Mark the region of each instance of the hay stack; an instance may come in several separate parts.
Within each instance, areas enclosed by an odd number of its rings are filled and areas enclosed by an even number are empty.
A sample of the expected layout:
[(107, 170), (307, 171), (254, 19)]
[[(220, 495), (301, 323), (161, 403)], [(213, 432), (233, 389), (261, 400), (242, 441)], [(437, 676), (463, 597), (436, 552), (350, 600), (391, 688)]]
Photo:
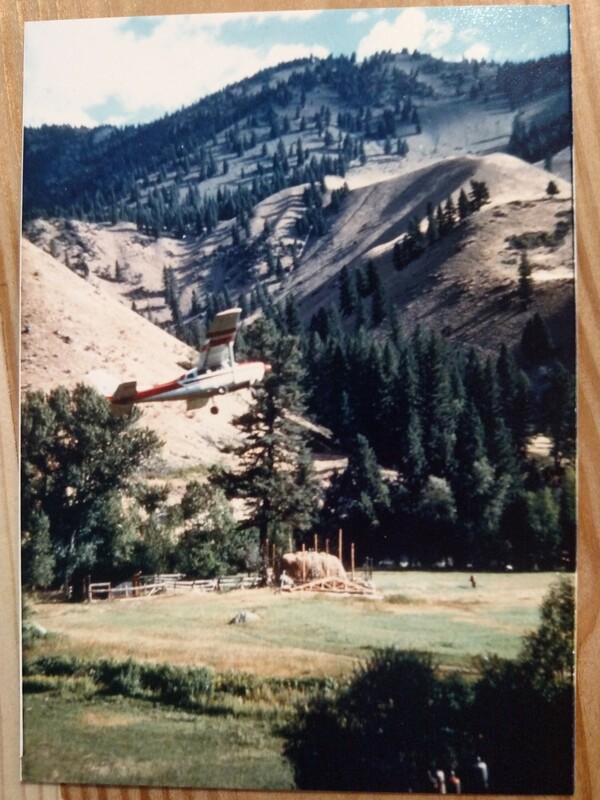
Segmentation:
[(291, 578), (295, 583), (329, 577), (348, 578), (343, 566), (337, 557), (324, 552), (318, 553), (312, 551), (306, 552), (299, 551), (295, 553), (287, 553), (281, 556), (279, 568), (279, 576), (285, 570), (287, 576)]

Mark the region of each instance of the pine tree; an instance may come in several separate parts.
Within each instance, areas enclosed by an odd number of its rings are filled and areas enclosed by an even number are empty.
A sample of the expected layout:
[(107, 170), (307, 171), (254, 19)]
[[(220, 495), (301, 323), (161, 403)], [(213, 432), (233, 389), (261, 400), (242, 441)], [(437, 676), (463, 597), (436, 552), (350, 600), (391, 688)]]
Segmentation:
[(286, 275), (281, 256), (278, 255), (276, 260), (275, 267), (275, 276), (280, 282), (284, 280)]
[(400, 465), (404, 483), (412, 494), (416, 495), (422, 488), (427, 474), (427, 463), (423, 445), (423, 433), (419, 413), (413, 406), (409, 412), (405, 435), (401, 441)]
[(464, 407), (457, 423), (454, 472), (452, 483), (456, 499), (457, 535), (455, 557), (463, 563), (470, 562), (486, 563), (492, 558), (497, 557), (501, 548), (498, 535), (501, 517), (508, 501), (508, 492), (511, 481), (506, 473), (497, 473), (486, 452), (485, 429), (473, 400), (469, 400)]
[(575, 410), (576, 394), (574, 376), (566, 370), (562, 364), (557, 363), (553, 369), (544, 399), (544, 411), (547, 422), (548, 430), (552, 439), (552, 453), (558, 466), (563, 457), (572, 458), (575, 450), (576, 428), (576, 414)]
[(544, 321), (537, 312), (533, 317), (528, 320), (523, 331), (521, 339), (521, 350), (526, 360), (531, 364), (540, 364), (549, 359), (552, 355), (555, 349), (553, 341), (549, 331)]
[(433, 205), (428, 202), (427, 211), (427, 243), (430, 245), (434, 244), (439, 238), (439, 229), (434, 210)]
[(463, 188), (462, 187), (459, 194), (458, 205), (458, 210), (459, 218), (462, 222), (471, 212), (471, 206), (468, 198)]
[(372, 326), (377, 327), (385, 320), (388, 315), (388, 307), (386, 297), (380, 277), (378, 272), (374, 271), (373, 276), (373, 281), (374, 283), (372, 295), (371, 318)]
[(287, 547), (290, 538), (298, 537), (309, 531), (314, 519), (318, 501), (319, 490), (315, 479), (303, 429), (293, 418), (304, 413), (304, 396), (301, 386), (304, 378), (300, 351), (297, 338), (286, 334), (278, 334), (272, 322), (263, 319), (257, 321), (248, 331), (247, 342), (250, 356), (263, 358), (273, 367), (265, 379), (256, 389), (255, 401), (246, 412), (234, 420), (234, 424), (243, 434), (242, 441), (235, 451), (240, 461), (240, 470), (233, 476), (217, 479), (225, 483), (229, 495), (245, 500), (248, 513), (241, 527), (258, 529), (262, 553), (268, 542), (280, 548)]
[(529, 432), (530, 394), (528, 377), (518, 367), (514, 358), (508, 351), (505, 345), (502, 345), (500, 355), (496, 364), (496, 369), (498, 377), (499, 394), (502, 407), (502, 415), (507, 425), (517, 452), (524, 453)]
[(382, 478), (375, 455), (367, 439), (359, 433), (351, 443), (347, 468), (342, 474), (334, 477), (326, 494), (324, 516), (333, 530), (342, 527), (356, 543), (359, 558), (372, 554), (377, 532), (385, 512), (390, 506), (389, 490)]
[(489, 201), (489, 191), (486, 183), (482, 181), (471, 180), (471, 191), (469, 197), (471, 209), (474, 211), (478, 211), (481, 207), (481, 206)]
[(302, 332), (302, 325), (297, 305), (293, 296), (289, 294), (285, 304), (285, 311), (286, 329), (288, 333), (294, 336), (299, 336)]
[(444, 208), (443, 219), (443, 232), (448, 233), (453, 230), (456, 224), (456, 210), (452, 196), (449, 196), (446, 201)]
[(355, 282), (351, 273), (345, 264), (340, 271), (340, 296), (339, 307), (343, 316), (350, 316), (354, 311), (356, 307), (358, 299)]
[[(419, 404), (423, 428), (423, 444), (430, 472), (442, 478), (449, 474), (452, 464), (455, 437), (456, 417), (450, 374), (450, 360), (447, 348), (442, 338), (435, 334), (424, 337), (424, 352), (416, 351), (419, 374)], [(420, 343), (416, 342), (418, 348), (422, 347)], [(417, 333), (412, 340), (421, 335)]]
[(519, 275), (518, 290), (522, 305), (526, 309), (529, 305), (533, 295), (532, 269), (526, 252), (522, 252), (518, 271)]

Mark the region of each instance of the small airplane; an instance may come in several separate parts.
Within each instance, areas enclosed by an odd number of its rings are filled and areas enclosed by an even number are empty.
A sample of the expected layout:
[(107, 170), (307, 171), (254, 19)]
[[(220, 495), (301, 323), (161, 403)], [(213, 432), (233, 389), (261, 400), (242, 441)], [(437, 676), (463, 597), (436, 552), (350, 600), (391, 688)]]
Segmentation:
[[(136, 381), (121, 383), (112, 396), (107, 398), (111, 404), (113, 413), (120, 415), (128, 413), (134, 404), (180, 400), (186, 400), (188, 411), (201, 408), (216, 396), (250, 387), (262, 379), (270, 369), (270, 365), (259, 361), (245, 362), (236, 362), (234, 356), (234, 342), (240, 322), (241, 308), (232, 308), (220, 312), (214, 318), (207, 333), (206, 340), (200, 349), (197, 365), (173, 381), (138, 392)], [(213, 414), (218, 413), (218, 407), (213, 404), (210, 409)]]

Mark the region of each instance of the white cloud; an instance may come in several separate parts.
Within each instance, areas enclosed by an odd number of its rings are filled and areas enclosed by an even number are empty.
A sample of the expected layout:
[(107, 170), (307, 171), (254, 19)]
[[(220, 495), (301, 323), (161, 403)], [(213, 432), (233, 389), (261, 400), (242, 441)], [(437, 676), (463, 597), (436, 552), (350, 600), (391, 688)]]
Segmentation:
[(428, 51), (435, 55), (439, 55), (440, 49), (452, 39), (453, 33), (453, 24), (446, 22), (430, 22), (424, 38), (424, 44)]
[(349, 21), (351, 23), (361, 23), (369, 19), (370, 17), (369, 13), (364, 10), (360, 10), (351, 14)]
[(480, 32), (478, 28), (474, 27), (469, 27), (458, 31), (457, 34), (457, 38), (461, 41), (465, 43), (471, 42), (475, 40), (480, 36)]
[[(24, 122), (31, 126), (56, 123), (93, 126), (97, 123), (89, 111), (110, 101), (118, 110), (111, 116), (121, 119), (154, 108), (163, 113), (188, 105), (204, 95), (282, 61), (314, 54), (321, 56), (329, 53), (321, 47), (301, 44), (278, 45), (265, 52), (264, 45), (228, 44), (218, 40), (218, 30), (234, 16), (245, 25), (240, 15), (219, 15), (169, 16), (159, 18), (158, 25), (141, 37), (120, 19), (76, 20), (26, 24)], [(285, 19), (309, 18), (319, 12), (291, 12)], [(255, 23), (259, 15), (251, 15)]]
[(384, 50), (398, 51), (404, 48), (411, 52), (415, 49), (425, 49), (435, 55), (441, 47), (449, 42), (453, 34), (453, 27), (451, 23), (431, 21), (423, 10), (416, 8), (411, 8), (401, 11), (393, 22), (381, 21), (375, 24), (369, 33), (360, 42), (357, 49), (357, 58), (361, 60), (377, 52)]
[(474, 60), (479, 61), (483, 59), (487, 59), (489, 56), (491, 51), (489, 45), (482, 43), (475, 43), (465, 50), (464, 57), (469, 60)]
[(303, 10), (288, 10), (277, 12), (267, 12), (267, 13), (278, 17), (279, 19), (292, 21), (297, 20), (305, 21), (321, 14), (322, 10), (318, 9), (310, 10), (309, 9)]

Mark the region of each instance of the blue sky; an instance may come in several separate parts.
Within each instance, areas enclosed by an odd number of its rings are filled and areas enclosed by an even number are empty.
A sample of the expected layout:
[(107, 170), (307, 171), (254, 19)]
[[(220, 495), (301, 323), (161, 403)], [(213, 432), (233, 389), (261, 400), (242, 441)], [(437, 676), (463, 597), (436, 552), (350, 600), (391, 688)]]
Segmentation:
[(523, 60), (565, 51), (569, 48), (568, 6), (490, 6), (374, 9), (367, 6), (346, 10), (268, 12), (30, 22), (25, 27), (24, 100), (24, 124), (122, 125), (146, 122), (189, 104), (207, 94), (277, 63), (312, 54), (319, 56), (356, 53), (359, 61), (380, 50), (415, 50), (452, 60), (471, 58), (500, 61)]

